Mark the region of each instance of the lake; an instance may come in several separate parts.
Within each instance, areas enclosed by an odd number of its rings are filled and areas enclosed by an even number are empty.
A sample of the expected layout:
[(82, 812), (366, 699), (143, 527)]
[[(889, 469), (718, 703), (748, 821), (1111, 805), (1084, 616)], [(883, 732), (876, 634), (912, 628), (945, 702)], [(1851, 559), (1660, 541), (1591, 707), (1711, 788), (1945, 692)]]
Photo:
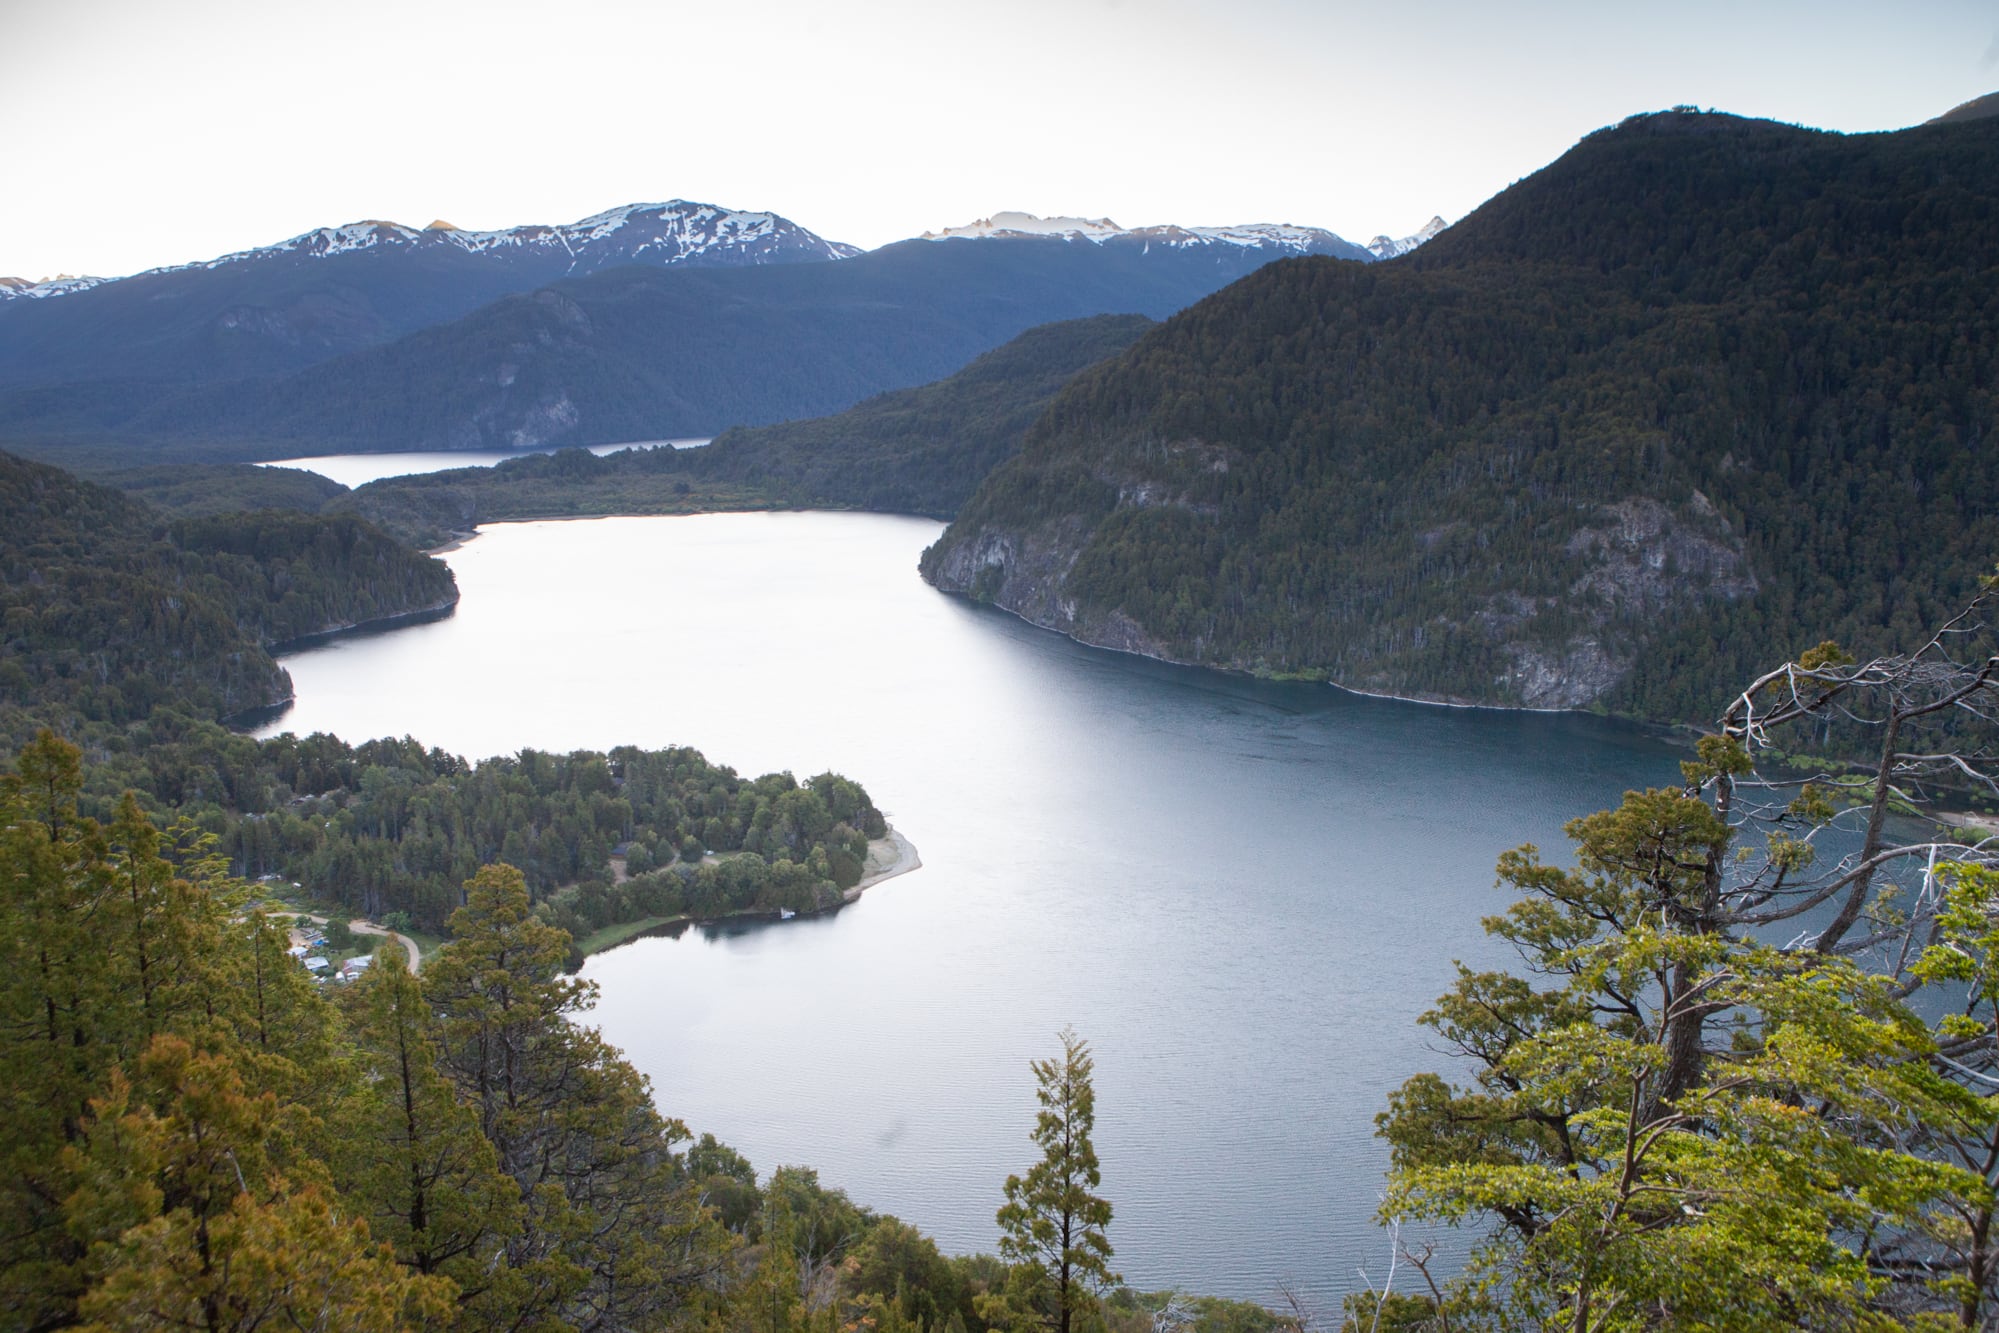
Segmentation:
[[(317, 473), (351, 489), (385, 477), (427, 473), (467, 467), (490, 467), (512, 459), (559, 451), (553, 448), (499, 451), (439, 451), (309, 456), (265, 462), (258, 466), (300, 469)], [(599, 457), (624, 450), (666, 447), (677, 449), (702, 447), (711, 441), (706, 436), (650, 441), (638, 441), (587, 446), (588, 450)]]
[(839, 770), (863, 783), (925, 863), (834, 915), (640, 940), (590, 959), (583, 974), (602, 988), (595, 1020), (649, 1077), (662, 1110), (743, 1150), (763, 1173), (788, 1162), (930, 1232), (948, 1252), (993, 1247), (1003, 1179), (1032, 1165), (1033, 1059), (1054, 1054), (1065, 1023), (1090, 1040), (1096, 1056), (1097, 1136), (1118, 1267), (1130, 1282), (1272, 1301), (1285, 1283), (1322, 1308), (1388, 1263), (1388, 1239), (1372, 1222), (1387, 1157), (1371, 1121), (1403, 1078), (1443, 1063), (1414, 1020), (1453, 979), (1452, 959), (1489, 967), (1509, 961), (1477, 924), (1507, 902), (1492, 886), (1497, 855), (1530, 840), (1561, 856), (1565, 820), (1615, 802), (1625, 788), (1676, 781), (1678, 755), (1642, 731), (1592, 717), (1427, 707), (1177, 667), (1091, 649), (927, 588), (914, 570), (938, 523), (876, 514), (764, 513), (494, 525), (449, 555), (464, 597), (452, 617), (335, 641), (286, 657), (299, 701), (271, 730), (404, 735), (463, 754), (688, 743), (743, 772)]

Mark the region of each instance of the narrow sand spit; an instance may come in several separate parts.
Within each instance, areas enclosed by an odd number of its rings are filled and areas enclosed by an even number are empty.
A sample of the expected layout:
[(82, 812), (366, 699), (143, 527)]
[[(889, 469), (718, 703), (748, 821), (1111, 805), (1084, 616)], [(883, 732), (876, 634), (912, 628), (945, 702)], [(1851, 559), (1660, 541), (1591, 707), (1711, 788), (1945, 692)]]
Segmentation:
[(888, 879), (920, 868), (922, 864), (916, 847), (891, 826), (884, 838), (871, 841), (862, 877), (855, 885), (844, 892), (844, 901), (851, 903), (857, 899), (869, 888)]

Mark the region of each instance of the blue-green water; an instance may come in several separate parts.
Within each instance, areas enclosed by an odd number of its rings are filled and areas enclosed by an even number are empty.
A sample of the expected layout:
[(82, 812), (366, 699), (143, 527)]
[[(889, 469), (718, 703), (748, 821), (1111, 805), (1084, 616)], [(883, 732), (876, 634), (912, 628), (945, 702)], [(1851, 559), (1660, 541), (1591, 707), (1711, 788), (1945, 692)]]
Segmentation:
[(300, 702), (274, 729), (405, 734), (475, 757), (520, 749), (692, 744), (745, 772), (840, 770), (863, 782), (925, 863), (832, 917), (639, 941), (591, 959), (584, 972), (603, 989), (595, 1019), (651, 1078), (661, 1109), (740, 1147), (762, 1171), (793, 1162), (934, 1234), (949, 1251), (992, 1247), (1002, 1179), (1031, 1164), (1032, 1059), (1057, 1050), (1056, 1030), (1072, 1023), (1097, 1053), (1098, 1144), (1119, 1267), (1132, 1282), (1272, 1300), (1283, 1282), (1325, 1307), (1388, 1259), (1388, 1240), (1372, 1223), (1386, 1159), (1371, 1120), (1404, 1077), (1442, 1064), (1414, 1020), (1452, 980), (1452, 961), (1503, 963), (1477, 922), (1506, 901), (1491, 885), (1499, 852), (1530, 840), (1559, 855), (1563, 821), (1676, 775), (1676, 755), (1637, 731), (1588, 717), (1447, 709), (1355, 697), (1323, 686), (1262, 683), (1096, 651), (929, 590), (913, 569), (936, 523), (852, 514), (754, 514), (502, 525), (450, 554), (464, 598), (449, 620), (336, 642), (288, 658)]

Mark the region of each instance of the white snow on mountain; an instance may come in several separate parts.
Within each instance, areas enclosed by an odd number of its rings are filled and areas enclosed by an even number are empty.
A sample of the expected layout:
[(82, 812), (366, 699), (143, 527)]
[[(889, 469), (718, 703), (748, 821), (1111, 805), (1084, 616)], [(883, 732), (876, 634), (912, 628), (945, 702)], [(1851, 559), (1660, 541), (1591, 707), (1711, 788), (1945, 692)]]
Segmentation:
[(1439, 216), (1434, 217), (1413, 235), (1397, 239), (1384, 235), (1378, 235), (1365, 246), (1379, 260), (1391, 259), (1407, 253), (1419, 247), (1446, 229), (1448, 224)]
[(1126, 230), (1108, 218), (1090, 219), (1066, 216), (1045, 218), (1019, 211), (1003, 211), (961, 226), (945, 228), (936, 232), (925, 231), (920, 239), (940, 240), (952, 238), (1032, 235), (1037, 236), (1081, 236), (1093, 238), (1125, 234)]
[(0, 277), (0, 301), (11, 299), (41, 299), (89, 289), (111, 280), (92, 276), (75, 276), (65, 274), (38, 281), (12, 277)]
[[(289, 255), (322, 259), (374, 249), (414, 249), (445, 246), (475, 254), (558, 253), (566, 257), (565, 271), (587, 272), (624, 263), (668, 265), (698, 260), (729, 264), (753, 264), (772, 260), (837, 259), (860, 253), (858, 247), (827, 241), (775, 214), (729, 210), (712, 205), (676, 200), (625, 205), (561, 226), (531, 225), (495, 231), (472, 231), (437, 222), (421, 230), (393, 222), (369, 220), (313, 230), (271, 246), (231, 253), (211, 260), (154, 269), (135, 276), (214, 269)], [(120, 279), (62, 278), (40, 283), (0, 278), (0, 301), (61, 295)]]
[(1129, 240), (1178, 248), (1224, 245), (1298, 253), (1332, 253), (1356, 256), (1360, 248), (1323, 229), (1285, 224), (1254, 224), (1190, 227), (1169, 224), (1126, 229), (1108, 218), (1045, 217), (1009, 210), (962, 225), (924, 233), (922, 238), (935, 241), (1019, 237), (1052, 237), (1100, 244), (1113, 240)]
[(176, 268), (214, 268), (275, 253), (292, 252), (325, 257), (385, 245), (446, 245), (472, 253), (511, 249), (562, 249), (575, 259), (651, 256), (655, 262), (673, 263), (720, 251), (812, 251), (829, 260), (859, 253), (856, 247), (826, 241), (772, 213), (737, 211), (681, 200), (628, 204), (562, 226), (530, 225), (495, 231), (477, 231), (435, 224), (421, 230), (390, 222), (366, 221), (309, 232), (273, 246), (228, 255), (203, 263)]

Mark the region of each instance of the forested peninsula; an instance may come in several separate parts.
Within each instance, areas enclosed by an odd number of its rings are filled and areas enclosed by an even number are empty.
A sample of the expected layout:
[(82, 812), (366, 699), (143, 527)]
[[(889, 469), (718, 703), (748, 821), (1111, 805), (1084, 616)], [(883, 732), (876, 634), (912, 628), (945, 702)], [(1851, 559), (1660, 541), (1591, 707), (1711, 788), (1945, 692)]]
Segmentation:
[(1682, 108), (1601, 130), (1409, 256), (1371, 267), (1311, 258), (1276, 263), (1166, 322), (1119, 359), (1081, 375), (1034, 425), (1021, 456), (995, 470), (922, 563), (926, 579), (1091, 643), (1202, 665), (1321, 677), (1360, 689), (1439, 700), (1539, 707), (1594, 707), (1659, 720), (1699, 720), (1711, 709), (1707, 681), (1747, 677), (1760, 660), (1832, 637), (1866, 652), (1905, 642), (1971, 588), (1999, 546), (1999, 475), (1986, 461), (1999, 378), (1999, 119), (1849, 137)]

